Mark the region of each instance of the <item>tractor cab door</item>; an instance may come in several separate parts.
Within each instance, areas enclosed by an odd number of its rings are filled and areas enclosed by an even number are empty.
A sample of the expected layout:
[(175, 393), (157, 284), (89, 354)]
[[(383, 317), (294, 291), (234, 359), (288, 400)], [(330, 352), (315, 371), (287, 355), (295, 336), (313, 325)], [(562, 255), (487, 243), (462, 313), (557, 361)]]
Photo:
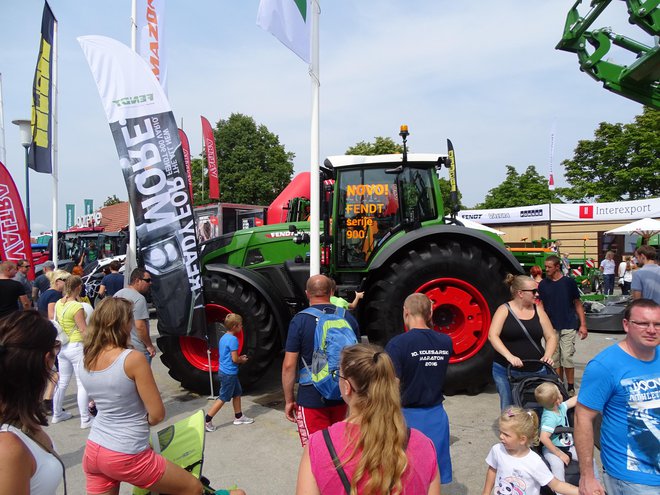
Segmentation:
[[(433, 170), (428, 168), (417, 168), (409, 165), (396, 173), (392, 173), (391, 164), (386, 166), (356, 169), (338, 169), (335, 191), (337, 195), (337, 208), (335, 215), (336, 260), (338, 268), (360, 269), (366, 267), (373, 255), (384, 241), (393, 233), (403, 228), (418, 227), (422, 221), (437, 218), (433, 189)], [(403, 198), (398, 192), (403, 190)]]

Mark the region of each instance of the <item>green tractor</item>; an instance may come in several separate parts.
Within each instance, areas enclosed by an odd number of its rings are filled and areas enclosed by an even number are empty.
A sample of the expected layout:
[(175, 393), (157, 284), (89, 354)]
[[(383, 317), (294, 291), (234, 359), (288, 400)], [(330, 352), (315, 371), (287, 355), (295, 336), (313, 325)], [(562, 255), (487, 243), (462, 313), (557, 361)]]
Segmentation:
[[(362, 334), (372, 342), (384, 345), (394, 336), (404, 331), (402, 308), (404, 299), (413, 292), (426, 293), (433, 302), (433, 329), (451, 336), (454, 348), (446, 384), (446, 392), (465, 390), (475, 394), (490, 380), (493, 351), (487, 339), (492, 312), (510, 296), (503, 282), (507, 273), (523, 273), (522, 268), (496, 235), (464, 227), (455, 217), (445, 217), (438, 173), (455, 162), (445, 154), (407, 154), (405, 146), (406, 131), (402, 131), (405, 153), (379, 156), (335, 156), (327, 158), (321, 170), (321, 265), (321, 271), (335, 279), (340, 295), (347, 296), (355, 291), (366, 291), (356, 311)], [(305, 284), (309, 276), (309, 221), (241, 230), (206, 242), (200, 247), (210, 343), (216, 345), (221, 322), (227, 313), (234, 312), (243, 315), (242, 351), (250, 360), (240, 368), (240, 379), (248, 387), (262, 377), (284, 345), (290, 318), (306, 306)], [(171, 376), (187, 388), (208, 394), (209, 382), (207, 344), (198, 338), (161, 336), (157, 341)], [(213, 371), (217, 369), (217, 351), (212, 349), (211, 364)], [(455, 191), (455, 168), (451, 168), (452, 183)]]

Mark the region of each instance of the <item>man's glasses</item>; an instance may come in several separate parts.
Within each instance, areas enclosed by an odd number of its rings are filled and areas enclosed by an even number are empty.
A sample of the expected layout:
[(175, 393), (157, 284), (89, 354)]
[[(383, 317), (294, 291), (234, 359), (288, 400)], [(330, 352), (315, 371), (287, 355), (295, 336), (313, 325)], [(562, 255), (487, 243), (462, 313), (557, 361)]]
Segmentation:
[(643, 329), (649, 329), (652, 325), (655, 329), (656, 330), (660, 330), (660, 322), (656, 322), (640, 321), (629, 320), (629, 322)]
[(30, 266), (29, 264), (26, 264), (19, 266), (19, 268), (29, 268)]
[(152, 283), (152, 278), (141, 278), (141, 280), (146, 282), (148, 283)]

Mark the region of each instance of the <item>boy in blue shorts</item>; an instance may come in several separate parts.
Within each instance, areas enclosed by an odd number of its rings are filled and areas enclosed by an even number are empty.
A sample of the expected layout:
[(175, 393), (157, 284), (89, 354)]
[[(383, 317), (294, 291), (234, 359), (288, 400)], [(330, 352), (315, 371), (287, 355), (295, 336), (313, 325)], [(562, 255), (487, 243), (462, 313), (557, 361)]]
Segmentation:
[(219, 368), (220, 390), (219, 396), (209, 410), (205, 418), (205, 428), (208, 433), (217, 430), (212, 422), (213, 418), (226, 402), (232, 401), (235, 417), (233, 424), (237, 425), (254, 423), (254, 419), (248, 417), (242, 414), (241, 405), (242, 390), (238, 377), (238, 365), (247, 362), (248, 357), (244, 355), (238, 356), (239, 342), (237, 336), (243, 331), (242, 319), (240, 315), (231, 313), (226, 316), (224, 323), (227, 331), (221, 338), (219, 342)]

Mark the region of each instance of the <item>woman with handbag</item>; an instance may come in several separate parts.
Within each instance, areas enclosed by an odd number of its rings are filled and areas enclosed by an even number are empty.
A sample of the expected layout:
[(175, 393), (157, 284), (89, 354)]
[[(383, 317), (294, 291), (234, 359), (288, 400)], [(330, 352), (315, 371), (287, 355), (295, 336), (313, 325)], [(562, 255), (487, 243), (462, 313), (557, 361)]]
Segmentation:
[(348, 418), (312, 435), (304, 449), (299, 468), (296, 494), (301, 495), (324, 495), (368, 493), (374, 495), (397, 494), (419, 494), (440, 495), (440, 478), (435, 450), (431, 441), (418, 430), (407, 428), (401, 409), (399, 385), (391, 358), (379, 347), (362, 343), (343, 348), (341, 355), (340, 369), (332, 374), (338, 380), (342, 397), (349, 407)]
[[(540, 360), (552, 366), (552, 357), (558, 342), (557, 334), (543, 308), (535, 304), (538, 297), (537, 283), (528, 276), (508, 274), (505, 283), (510, 289), (512, 297), (511, 301), (499, 306), (492, 318), (488, 338), (496, 352), (493, 363), (492, 374), (500, 399), (501, 411), (513, 404), (512, 392), (507, 376), (507, 367), (510, 365), (516, 368), (523, 368), (522, 360)], [(545, 350), (541, 343), (541, 339), (545, 340)], [(545, 368), (541, 367), (540, 372), (545, 374)]]
[[(41, 407), (41, 399), (47, 383), (51, 378), (51, 371), (61, 345), (56, 339), (56, 332), (50, 321), (34, 310), (16, 312), (12, 318), (6, 318), (0, 321), (0, 396), (0, 464), (2, 471), (0, 478), (0, 494), (55, 495), (64, 475), (64, 465), (53, 449), (52, 441), (43, 428), (47, 423), (46, 416)], [(66, 495), (66, 484), (63, 491)]]
[(55, 305), (55, 319), (61, 327), (62, 350), (58, 357), (59, 365), (59, 379), (53, 400), (53, 414), (51, 422), (55, 424), (72, 418), (71, 413), (61, 410), (65, 392), (74, 373), (77, 383), (77, 403), (80, 414), (81, 428), (86, 429), (91, 426), (91, 419), (88, 409), (88, 395), (80, 381), (78, 366), (83, 358), (83, 340), (86, 330), (85, 312), (81, 303), (77, 300), (83, 285), (80, 277), (71, 275), (65, 282), (62, 298)]

